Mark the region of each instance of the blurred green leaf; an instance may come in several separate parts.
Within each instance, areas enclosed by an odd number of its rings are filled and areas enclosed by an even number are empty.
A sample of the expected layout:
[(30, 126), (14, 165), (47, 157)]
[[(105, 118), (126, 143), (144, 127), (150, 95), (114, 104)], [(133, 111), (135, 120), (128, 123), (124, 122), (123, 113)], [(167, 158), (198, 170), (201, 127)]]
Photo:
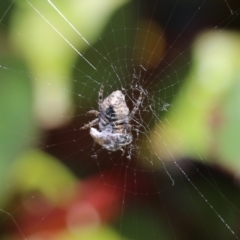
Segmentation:
[[(235, 172), (239, 172), (240, 168), (240, 164), (238, 160), (240, 155), (238, 145), (240, 138), (240, 131), (239, 122), (240, 118), (239, 107), (240, 102), (239, 98), (240, 94), (239, 80), (240, 72), (239, 68), (240, 64), (240, 35), (235, 32), (221, 31), (221, 35), (219, 32), (212, 31), (200, 34), (195, 42), (193, 50), (193, 61), (192, 68), (185, 82), (184, 88), (179, 93), (174, 100), (173, 107), (168, 111), (165, 119), (156, 127), (156, 131), (153, 135), (154, 140), (157, 144), (154, 147), (161, 158), (171, 160), (186, 157), (202, 160), (217, 156), (221, 160), (221, 164)], [(161, 137), (159, 142), (159, 134)]]
[(19, 62), (13, 59), (10, 59), (5, 56), (4, 61), (2, 58), (0, 63), (7, 67), (0, 67), (0, 140), (0, 195), (2, 195), (2, 191), (6, 190), (7, 186), (4, 186), (6, 176), (8, 173), (8, 168), (19, 154), (20, 154), (32, 143), (36, 133), (35, 132), (32, 109), (32, 99), (31, 88), (29, 78), (21, 69), (19, 66)]
[(240, 155), (240, 84), (238, 79), (237, 81), (227, 93), (222, 100), (222, 104), (218, 107), (217, 111), (219, 122), (215, 129), (213, 137), (215, 143), (214, 148), (215, 146), (215, 154), (223, 165), (235, 172), (240, 173), (240, 161), (239, 163)]
[[(10, 181), (14, 182), (19, 191), (24, 192), (38, 191), (42, 192), (45, 196), (51, 200), (56, 204), (60, 204), (65, 201), (71, 198), (76, 192), (76, 182), (75, 178), (72, 173), (55, 158), (43, 152), (36, 150), (34, 150), (24, 153), (19, 159), (17, 159), (12, 167), (9, 175)], [(58, 197), (61, 196), (61, 198)]]

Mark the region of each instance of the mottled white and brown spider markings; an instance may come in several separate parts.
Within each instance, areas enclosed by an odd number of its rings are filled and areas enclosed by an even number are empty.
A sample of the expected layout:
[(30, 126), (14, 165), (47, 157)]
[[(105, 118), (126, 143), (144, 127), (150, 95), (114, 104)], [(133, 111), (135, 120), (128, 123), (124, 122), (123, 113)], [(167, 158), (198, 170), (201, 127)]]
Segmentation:
[[(93, 110), (89, 111), (88, 113), (96, 116), (97, 118), (87, 124), (79, 129), (85, 129), (90, 128), (90, 134), (95, 141), (104, 148), (110, 151), (124, 150), (121, 148), (131, 143), (133, 139), (130, 122), (137, 111), (138, 110), (142, 100), (142, 91), (140, 91), (140, 94), (135, 106), (131, 113), (130, 113), (125, 101), (125, 97), (121, 91), (119, 90), (112, 92), (103, 102), (103, 90), (104, 88), (102, 84), (99, 92), (98, 99), (98, 105), (99, 111)], [(98, 129), (91, 127), (98, 124), (99, 130)]]

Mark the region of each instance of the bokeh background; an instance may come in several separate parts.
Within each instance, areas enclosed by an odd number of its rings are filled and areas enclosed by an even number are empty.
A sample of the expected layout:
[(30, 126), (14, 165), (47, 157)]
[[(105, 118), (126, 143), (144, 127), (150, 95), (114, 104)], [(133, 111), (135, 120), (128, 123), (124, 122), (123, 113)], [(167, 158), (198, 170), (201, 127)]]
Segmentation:
[[(240, 158), (240, 18), (240, 4), (238, 0), (220, 1), (213, 0), (209, 1), (198, 0), (193, 2), (183, 0), (153, 1), (100, 0), (82, 1), (54, 1), (58, 8), (78, 31), (80, 35), (71, 27), (47, 1), (2, 0), (0, 12), (0, 239), (87, 239), (139, 239), (240, 239), (239, 188)], [(126, 76), (123, 87), (130, 88), (133, 80), (128, 76), (133, 73), (132, 66), (143, 66), (146, 70), (144, 85), (156, 104), (165, 100), (167, 109), (154, 109), (157, 116), (152, 120), (147, 114), (143, 122), (147, 127), (147, 135), (156, 158), (152, 167), (145, 163), (144, 151), (130, 160), (118, 153), (112, 156), (103, 151), (96, 160), (93, 155), (92, 140), (87, 133), (78, 130), (88, 119), (85, 114), (91, 107), (95, 107), (100, 82), (107, 78), (107, 86), (118, 86), (108, 74), (111, 70), (111, 62)], [(159, 158), (168, 167), (171, 178), (159, 166)], [(104, 55), (112, 62), (104, 61)], [(173, 187), (171, 177), (175, 183)]]

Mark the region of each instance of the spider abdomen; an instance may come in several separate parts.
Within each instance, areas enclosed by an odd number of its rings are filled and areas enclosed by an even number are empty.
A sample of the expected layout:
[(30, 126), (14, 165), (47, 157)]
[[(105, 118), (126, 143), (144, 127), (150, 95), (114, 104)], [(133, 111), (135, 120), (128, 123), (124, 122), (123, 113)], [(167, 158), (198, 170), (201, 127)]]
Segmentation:
[(109, 114), (114, 114), (115, 118), (119, 120), (124, 118), (129, 115), (129, 109), (126, 104), (125, 99), (125, 97), (121, 91), (117, 90), (118, 91), (115, 91), (111, 94), (103, 101), (102, 106), (102, 113), (103, 111), (106, 115)]

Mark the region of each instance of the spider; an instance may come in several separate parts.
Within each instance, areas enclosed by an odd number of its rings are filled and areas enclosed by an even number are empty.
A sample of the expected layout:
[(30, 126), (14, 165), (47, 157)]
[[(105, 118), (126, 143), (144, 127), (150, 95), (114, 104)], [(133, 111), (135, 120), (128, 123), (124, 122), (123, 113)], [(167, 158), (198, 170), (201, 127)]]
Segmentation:
[[(81, 129), (86, 129), (90, 128), (90, 134), (95, 141), (101, 146), (106, 149), (110, 151), (115, 151), (120, 150), (124, 150), (121, 148), (131, 143), (133, 139), (131, 131), (131, 126), (129, 123), (132, 119), (139, 108), (142, 100), (142, 91), (140, 91), (140, 94), (135, 106), (131, 113), (130, 113), (125, 101), (125, 97), (121, 91), (119, 90), (113, 92), (107, 97), (103, 101), (103, 93), (104, 87), (102, 84), (98, 95), (98, 110), (91, 110), (87, 112), (88, 114), (95, 115), (97, 118), (80, 128)], [(98, 124), (99, 130), (92, 127)]]

